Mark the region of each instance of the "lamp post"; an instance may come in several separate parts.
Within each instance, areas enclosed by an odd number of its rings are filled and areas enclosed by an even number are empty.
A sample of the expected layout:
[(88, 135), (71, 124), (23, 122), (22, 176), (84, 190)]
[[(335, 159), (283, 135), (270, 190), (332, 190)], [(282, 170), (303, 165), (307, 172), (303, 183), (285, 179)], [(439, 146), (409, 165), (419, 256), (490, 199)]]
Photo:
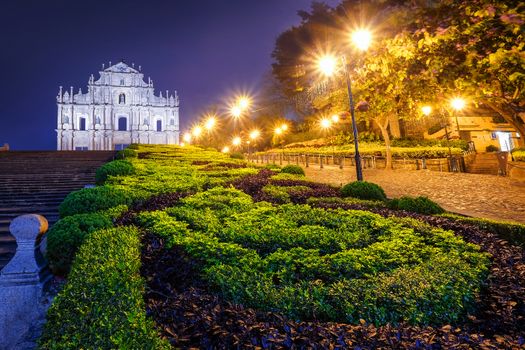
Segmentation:
[[(340, 58), (342, 62), (347, 88), (352, 124), (352, 128), (354, 139), (355, 155), (356, 173), (357, 181), (363, 181), (362, 167), (361, 162), (361, 157), (359, 152), (358, 133), (355, 116), (355, 108), (347, 60), (345, 55), (343, 53)], [(371, 33), (365, 30), (357, 30), (352, 35), (352, 41), (357, 48), (362, 51), (366, 51), (371, 43)], [(332, 56), (326, 56), (320, 59), (319, 66), (320, 70), (327, 76), (331, 76), (335, 73), (337, 65), (337, 59)]]
[(458, 139), (461, 139), (460, 129), (458, 119), (458, 112), (460, 112), (465, 107), (466, 103), (463, 99), (459, 97), (454, 97), (450, 102), (451, 107), (455, 110), (456, 113), (454, 113), (457, 129), (458, 135)]

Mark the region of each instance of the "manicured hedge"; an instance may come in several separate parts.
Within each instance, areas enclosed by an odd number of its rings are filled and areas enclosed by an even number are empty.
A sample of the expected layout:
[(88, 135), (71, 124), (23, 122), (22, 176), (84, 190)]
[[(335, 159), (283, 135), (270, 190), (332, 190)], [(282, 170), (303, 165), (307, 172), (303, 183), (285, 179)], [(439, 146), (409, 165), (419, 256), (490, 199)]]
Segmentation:
[(46, 349), (168, 349), (169, 345), (160, 339), (151, 321), (147, 319), (143, 297), (144, 289), (144, 282), (140, 275), (140, 239), (138, 229), (131, 227), (120, 227), (118, 228), (98, 230), (90, 234), (87, 240), (80, 248), (75, 260), (67, 283), (57, 296), (48, 312), (42, 336), (39, 341), (40, 348)]
[(282, 173), (294, 174), (297, 175), (305, 175), (303, 168), (297, 165), (294, 165), (291, 164), (284, 166), (281, 170)]
[(344, 185), (341, 189), (341, 195), (344, 197), (352, 197), (367, 200), (386, 200), (386, 195), (383, 189), (379, 185), (372, 183), (364, 181), (355, 181)]
[(110, 162), (103, 165), (97, 169), (95, 178), (98, 185), (102, 185), (106, 180), (109, 176), (115, 176), (130, 175), (134, 173), (134, 169), (133, 164), (126, 160), (116, 160), (111, 162)]
[(53, 225), (46, 235), (47, 239), (47, 248), (46, 257), (49, 263), (49, 266), (53, 274), (64, 276), (68, 274), (75, 254), (87, 235), (92, 232), (104, 228), (109, 228), (113, 226), (113, 220), (127, 210), (127, 206), (119, 206), (103, 212), (71, 215), (61, 219)]
[(77, 214), (88, 213), (109, 209), (121, 205), (131, 205), (136, 197), (136, 195), (130, 191), (112, 186), (108, 185), (91, 188), (87, 188), (72, 192), (68, 195), (60, 205), (59, 208), (60, 217), (64, 218), (64, 217)]
[(452, 218), (458, 222), (474, 225), (484, 230), (491, 232), (508, 241), (509, 243), (525, 247), (525, 225), (523, 224), (508, 222), (479, 218), (467, 217), (451, 214), (443, 214), (444, 217)]
[(393, 199), (388, 202), (388, 206), (393, 209), (402, 210), (423, 214), (440, 214), (446, 211), (438, 204), (434, 202), (427, 197), (423, 196), (415, 197), (404, 196), (399, 198)]

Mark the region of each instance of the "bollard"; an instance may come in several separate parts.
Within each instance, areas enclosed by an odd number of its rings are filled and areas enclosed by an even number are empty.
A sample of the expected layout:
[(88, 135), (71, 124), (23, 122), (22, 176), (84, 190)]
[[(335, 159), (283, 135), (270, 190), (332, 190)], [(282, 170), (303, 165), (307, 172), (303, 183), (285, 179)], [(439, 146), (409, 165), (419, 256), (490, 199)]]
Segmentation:
[(319, 156), (319, 161), (320, 169), (324, 168), (323, 167), (323, 160), (320, 154)]
[(283, 154), (281, 154), (283, 153), (279, 154), (279, 165), (282, 166), (283, 162)]
[(309, 166), (309, 156), (307, 153), (305, 156), (305, 167), (308, 168)]
[(340, 157), (339, 160), (339, 168), (342, 169), (343, 169), (344, 165), (344, 157)]
[(422, 160), (422, 169), (427, 169), (426, 159), (424, 157)]

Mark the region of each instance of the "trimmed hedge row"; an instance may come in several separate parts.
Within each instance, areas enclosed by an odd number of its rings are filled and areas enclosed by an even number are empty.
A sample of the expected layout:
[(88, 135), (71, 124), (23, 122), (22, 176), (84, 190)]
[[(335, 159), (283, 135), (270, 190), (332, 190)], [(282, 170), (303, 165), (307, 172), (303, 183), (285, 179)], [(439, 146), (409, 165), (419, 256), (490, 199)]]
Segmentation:
[(152, 321), (146, 319), (145, 305), (143, 299), (144, 281), (140, 275), (140, 253), (141, 245), (138, 229), (131, 227), (120, 227), (92, 232), (77, 253), (68, 281), (63, 290), (58, 294), (48, 312), (47, 319), (39, 344), (44, 349), (169, 349), (169, 345), (158, 336)]

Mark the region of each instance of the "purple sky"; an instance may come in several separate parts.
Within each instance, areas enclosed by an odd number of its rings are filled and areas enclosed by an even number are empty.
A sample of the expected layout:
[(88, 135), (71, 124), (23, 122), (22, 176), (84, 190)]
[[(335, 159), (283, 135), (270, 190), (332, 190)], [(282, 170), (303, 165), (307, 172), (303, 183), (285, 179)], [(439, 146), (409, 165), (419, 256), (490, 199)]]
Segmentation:
[[(122, 58), (141, 66), (144, 74), (154, 80), (156, 91), (178, 90), (181, 101), (180, 121), (183, 129), (190, 125), (208, 105), (225, 101), (234, 91), (247, 90), (255, 92), (262, 76), (270, 70), (272, 52), (277, 35), (300, 21), (296, 10), (309, 9), (311, 0), (177, 0), (154, 1), (120, 0), (91, 1), (33, 0), (19, 1), (12, 0), (3, 2), (0, 14), (0, 32), (2, 80), (0, 98), (0, 145), (7, 141), (13, 149), (56, 149), (56, 107), (55, 98), (59, 86), (81, 88), (85, 91), (90, 73), (97, 75), (102, 63), (117, 62)], [(339, 0), (324, 0), (328, 5), (335, 6)]]

